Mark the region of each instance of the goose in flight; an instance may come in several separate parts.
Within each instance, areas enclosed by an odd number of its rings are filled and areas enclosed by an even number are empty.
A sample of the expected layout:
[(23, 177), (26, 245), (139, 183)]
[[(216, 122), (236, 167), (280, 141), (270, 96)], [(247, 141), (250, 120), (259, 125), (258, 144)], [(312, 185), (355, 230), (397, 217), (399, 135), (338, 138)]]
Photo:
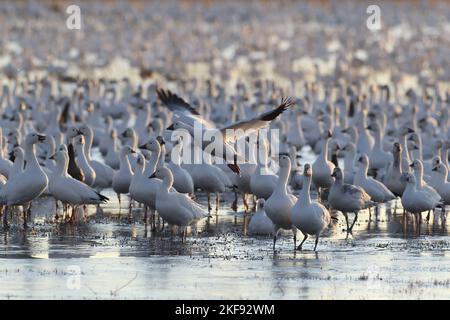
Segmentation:
[[(227, 164), (233, 172), (240, 174), (240, 169), (236, 161), (244, 162), (245, 158), (238, 154), (233, 145), (239, 136), (235, 134), (239, 129), (244, 135), (248, 135), (265, 127), (287, 109), (296, 103), (291, 98), (283, 98), (281, 102), (276, 108), (251, 119), (240, 121), (219, 129), (212, 123), (202, 118), (196, 110), (180, 97), (167, 90), (157, 89), (157, 94), (160, 99), (171, 111), (175, 113), (173, 124), (166, 129), (170, 130), (185, 129), (194, 137), (194, 126), (199, 123), (202, 127), (202, 137), (223, 137), (221, 142), (223, 146), (221, 157), (226, 160), (227, 155), (233, 154), (234, 164)], [(204, 150), (211, 144), (203, 139), (201, 148)], [(229, 135), (231, 129), (235, 133), (231, 135)], [(217, 154), (210, 153), (214, 156)]]

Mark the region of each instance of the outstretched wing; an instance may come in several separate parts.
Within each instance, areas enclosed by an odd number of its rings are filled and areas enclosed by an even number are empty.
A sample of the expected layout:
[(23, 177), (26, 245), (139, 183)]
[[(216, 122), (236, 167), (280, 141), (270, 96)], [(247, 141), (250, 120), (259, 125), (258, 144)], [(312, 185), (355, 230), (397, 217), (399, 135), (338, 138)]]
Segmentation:
[(177, 111), (185, 113), (186, 112), (190, 114), (196, 115), (200, 115), (199, 112), (183, 99), (169, 90), (165, 91), (164, 89), (156, 89), (157, 94), (159, 98), (170, 110), (174, 112)]
[(279, 106), (272, 110), (264, 113), (252, 119), (248, 120), (241, 121), (228, 126), (221, 129), (222, 133), (226, 138), (227, 141), (231, 141), (236, 138), (233, 136), (226, 136), (226, 130), (230, 129), (233, 130), (238, 130), (238, 129), (242, 130), (247, 134), (258, 130), (264, 127), (270, 123), (270, 122), (276, 118), (288, 108), (296, 103), (290, 98), (283, 98)]

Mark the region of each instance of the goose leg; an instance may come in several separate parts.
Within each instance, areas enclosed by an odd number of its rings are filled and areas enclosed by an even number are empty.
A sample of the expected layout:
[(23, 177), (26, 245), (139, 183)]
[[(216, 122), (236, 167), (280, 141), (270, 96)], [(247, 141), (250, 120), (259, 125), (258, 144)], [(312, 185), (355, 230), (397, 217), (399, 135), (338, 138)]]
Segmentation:
[(210, 193), (207, 193), (208, 205), (208, 212), (210, 213), (212, 209), (211, 204)]
[(147, 221), (147, 212), (148, 208), (145, 204), (144, 207), (144, 222), (146, 225)]
[(6, 229), (8, 226), (8, 217), (7, 219), (8, 210), (9, 206), (7, 204), (4, 209), (3, 218), (3, 225)]
[(302, 246), (305, 241), (307, 240), (308, 236), (307, 234), (304, 234), (304, 237), (302, 241), (298, 247), (297, 246), (297, 250), (301, 251), (302, 250)]
[(296, 243), (297, 241), (297, 228), (295, 227), (293, 227), (292, 230), (294, 237), (294, 251), (297, 247)]
[(246, 194), (247, 193), (243, 193), (243, 198), (244, 210), (247, 212), (249, 208), (248, 206)]
[(316, 235), (315, 243), (314, 250), (315, 252), (316, 250), (319, 239), (319, 235)]
[(279, 231), (279, 229), (278, 229), (274, 232), (273, 243), (273, 251), (275, 251), (275, 247), (277, 238), (277, 235)]
[(345, 212), (343, 212), (344, 217), (345, 217), (347, 229), (347, 233), (348, 233), (350, 228), (349, 227), (348, 214)]
[(431, 210), (428, 210), (427, 216), (426, 219), (427, 223), (429, 223), (430, 215)]
[(350, 233), (352, 233), (353, 226), (354, 226), (358, 218), (358, 213), (355, 213), (355, 217), (353, 222), (351, 226), (350, 227)]
[(216, 197), (216, 214), (218, 212), (219, 208), (219, 202), (220, 202), (219, 198), (219, 194), (217, 192)]

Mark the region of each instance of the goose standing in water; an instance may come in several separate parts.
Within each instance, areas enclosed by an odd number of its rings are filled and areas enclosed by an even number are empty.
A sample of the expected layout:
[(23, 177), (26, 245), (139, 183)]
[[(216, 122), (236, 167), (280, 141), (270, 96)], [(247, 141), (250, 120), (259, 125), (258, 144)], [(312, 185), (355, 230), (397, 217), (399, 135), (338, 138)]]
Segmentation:
[(384, 184), (395, 196), (401, 197), (406, 186), (406, 180), (402, 178), (403, 172), (401, 164), (402, 157), (401, 159), (402, 148), (399, 142), (395, 142), (392, 149), (393, 157), (393, 163), (389, 167), (383, 179)]
[(438, 163), (432, 170), (436, 173), (433, 177), (431, 184), (432, 184), (433, 188), (435, 188), (441, 197), (444, 201), (444, 205), (443, 207), (445, 211), (445, 205), (450, 205), (450, 182), (447, 181), (448, 173), (448, 171), (445, 165), (441, 163)]
[(355, 161), (356, 163), (356, 147), (354, 143), (350, 142), (349, 143), (345, 145), (342, 149), (342, 150), (344, 154), (344, 177), (345, 181), (343, 182), (347, 183), (352, 184), (354, 180), (354, 178), (356, 174)]
[(75, 160), (76, 163), (83, 173), (84, 177), (84, 181), (83, 182), (89, 186), (93, 186), (95, 182), (96, 175), (94, 169), (90, 165), (85, 153), (85, 138), (82, 134), (74, 138)]
[(94, 183), (91, 187), (98, 189), (103, 189), (108, 188), (112, 186), (112, 181), (114, 174), (114, 170), (109, 166), (96, 160), (91, 160), (92, 147), (94, 136), (92, 128), (87, 125), (81, 125), (78, 130), (85, 136), (85, 155), (90, 166), (95, 172), (95, 178)]
[(316, 251), (317, 246), (321, 232), (328, 227), (331, 221), (331, 217), (329, 211), (320, 203), (311, 201), (310, 192), (311, 182), (313, 173), (310, 164), (305, 164), (303, 176), (303, 187), (297, 201), (292, 209), (292, 224), (304, 234), (304, 238), (296, 250), (302, 250), (302, 246), (308, 237), (308, 235), (315, 235), (316, 237), (314, 251)]
[(252, 194), (256, 196), (256, 198), (262, 198), (266, 200), (271, 196), (277, 186), (278, 176), (272, 173), (268, 166), (269, 159), (268, 158), (268, 153), (267, 144), (264, 138), (260, 140), (262, 141), (258, 143), (258, 146), (262, 146), (262, 159), (259, 159), (257, 166), (254, 172), (250, 178), (250, 186)]
[(404, 173), (403, 178), (406, 182), (406, 187), (403, 193), (401, 200), (402, 205), (405, 210), (415, 215), (418, 225), (421, 221), (421, 213), (425, 211), (430, 211), (434, 209), (439, 205), (442, 204), (441, 201), (437, 201), (433, 198), (429, 196), (429, 194), (422, 189), (417, 189), (417, 183), (415, 178), (413, 174), (409, 173)]
[(66, 135), (68, 152), (69, 160), (68, 169), (68, 173), (74, 178), (78, 180), (83, 182), (84, 180), (84, 174), (80, 167), (77, 164), (75, 160), (75, 154), (74, 147), (72, 142), (75, 137), (81, 134), (81, 133), (76, 127), (72, 126), (68, 128)]
[(2, 130), (0, 127), (0, 174), (7, 178), (9, 177), (9, 172), (11, 169), (13, 165), (11, 161), (8, 159), (4, 158), (4, 156), (3, 149), (4, 151), (3, 144), (3, 137)]
[(9, 176), (8, 180), (13, 180), (16, 176), (24, 171), (24, 150), (20, 147), (15, 147), (13, 151), (12, 152), (13, 157), (14, 155), (14, 160), (13, 165), (9, 172)]
[(55, 199), (72, 206), (72, 215), (71, 217), (72, 221), (76, 221), (75, 215), (76, 209), (79, 205), (94, 204), (102, 204), (110, 200), (87, 185), (73, 178), (67, 174), (68, 160), (68, 155), (64, 148), (59, 148), (58, 152), (52, 157), (56, 160), (57, 166), (55, 170), (49, 178), (49, 190)]
[[(119, 204), (119, 213), (121, 208), (121, 194), (128, 194), (131, 181), (133, 174), (129, 160), (129, 156), (137, 152), (130, 146), (126, 145), (121, 147), (120, 154), (120, 166), (119, 170), (114, 173), (112, 184), (112, 188), (116, 193), (118, 198)], [(131, 213), (131, 198), (130, 200), (130, 215)]]
[(264, 208), (265, 206), (265, 199), (258, 199), (256, 205), (256, 210), (255, 214), (251, 218), (249, 225), (249, 233), (252, 235), (273, 235), (274, 231), (274, 226), (271, 219), (267, 215)]
[(267, 200), (265, 204), (265, 210), (268, 217), (273, 221), (274, 227), (273, 247), (274, 251), (278, 233), (281, 229), (292, 230), (294, 237), (294, 244), (296, 248), (296, 238), (297, 228), (292, 224), (291, 211), (296, 201), (295, 196), (287, 193), (287, 184), (290, 173), (291, 165), (289, 156), (281, 154), (279, 163), (280, 169), (279, 177), (275, 188), (271, 196)]
[(375, 139), (375, 143), (371, 151), (370, 156), (370, 169), (375, 169), (378, 173), (378, 170), (386, 169), (393, 159), (392, 154), (389, 153), (383, 150), (382, 143), (382, 135), (380, 125), (376, 122), (370, 124), (370, 125), (366, 128), (374, 132)]
[(177, 226), (182, 228), (182, 240), (186, 238), (186, 227), (198, 220), (207, 217), (208, 215), (204, 209), (185, 194), (182, 194), (173, 189), (171, 190), (173, 183), (173, 176), (169, 168), (161, 167), (156, 169), (155, 173), (148, 178), (157, 178), (162, 179), (162, 183), (156, 194), (156, 209), (161, 217), (171, 226)]
[(366, 154), (362, 154), (358, 160), (359, 166), (354, 181), (354, 185), (363, 189), (367, 192), (373, 201), (380, 203), (384, 203), (392, 200), (396, 198), (396, 197), (385, 185), (378, 181), (372, 178), (367, 176), (367, 173), (369, 165), (369, 160)]
[(335, 167), (335, 166), (332, 162), (328, 160), (328, 147), (329, 141), (333, 135), (331, 133), (328, 129), (322, 136), (322, 148), (321, 152), (313, 164), (312, 167), (314, 174), (312, 178), (313, 182), (317, 189), (319, 194), (320, 199), (320, 189), (325, 188), (329, 188), (333, 184), (333, 180), (331, 176)]
[[(361, 188), (353, 185), (344, 183), (344, 179), (343, 174), (340, 168), (335, 168), (332, 174), (335, 180), (330, 189), (328, 200), (331, 207), (342, 212), (346, 220), (347, 228), (347, 232), (351, 233), (354, 225), (357, 220), (359, 211), (370, 207), (376, 205), (376, 203), (372, 201), (370, 196)], [(354, 213), (355, 217), (351, 226), (349, 228), (348, 213)]]
[[(16, 175), (14, 179), (9, 180), (0, 190), (0, 204), (5, 206), (3, 216), (3, 222), (6, 227), (8, 224), (7, 219), (8, 207), (14, 205), (28, 205), (33, 200), (40, 196), (45, 190), (48, 184), (48, 180), (47, 176), (43, 171), (38, 162), (35, 153), (35, 145), (36, 143), (45, 141), (46, 136), (35, 133), (31, 133), (26, 136), (24, 143), (26, 167), (24, 171)], [(24, 226), (26, 226), (27, 217), (24, 212)]]

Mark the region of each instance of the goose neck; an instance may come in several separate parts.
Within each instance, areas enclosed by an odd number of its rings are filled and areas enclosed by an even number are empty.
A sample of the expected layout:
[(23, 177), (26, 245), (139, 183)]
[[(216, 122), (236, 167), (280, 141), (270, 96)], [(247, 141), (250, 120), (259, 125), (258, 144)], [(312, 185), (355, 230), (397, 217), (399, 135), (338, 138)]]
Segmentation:
[(301, 201), (306, 204), (310, 204), (311, 202), (310, 192), (311, 180), (311, 176), (309, 176), (303, 175), (303, 186), (300, 192), (299, 201)]

